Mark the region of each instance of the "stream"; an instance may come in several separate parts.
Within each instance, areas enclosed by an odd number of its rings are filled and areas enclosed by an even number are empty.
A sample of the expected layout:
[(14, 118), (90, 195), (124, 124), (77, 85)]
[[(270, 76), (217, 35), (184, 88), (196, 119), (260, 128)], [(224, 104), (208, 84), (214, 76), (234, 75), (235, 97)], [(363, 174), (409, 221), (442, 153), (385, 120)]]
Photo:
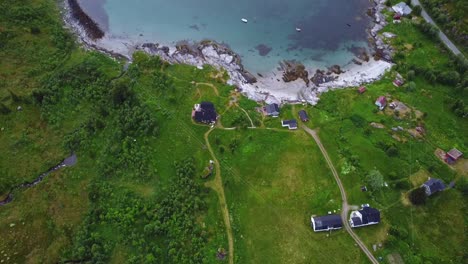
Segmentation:
[(41, 182), (51, 173), (60, 169), (64, 167), (71, 166), (75, 165), (77, 161), (77, 156), (73, 153), (72, 155), (64, 159), (62, 162), (55, 166), (51, 168), (47, 171), (39, 175), (34, 181), (30, 182), (26, 182), (12, 188), (5, 199), (1, 201), (0, 202), (0, 206), (3, 206), (13, 201), (13, 191), (20, 189), (33, 187), (40, 183)]

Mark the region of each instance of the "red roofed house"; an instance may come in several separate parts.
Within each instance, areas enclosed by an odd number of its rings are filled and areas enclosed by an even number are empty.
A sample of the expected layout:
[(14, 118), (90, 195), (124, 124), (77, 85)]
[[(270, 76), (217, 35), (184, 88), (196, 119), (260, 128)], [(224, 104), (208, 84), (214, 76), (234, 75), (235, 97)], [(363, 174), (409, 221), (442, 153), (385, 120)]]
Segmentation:
[(379, 110), (383, 110), (386, 107), (387, 101), (385, 96), (380, 96), (375, 102), (375, 106), (376, 104), (379, 108)]
[(360, 94), (364, 94), (362, 93), (366, 92), (367, 88), (366, 90), (366, 87), (363, 86), (359, 88), (358, 91)]
[(399, 87), (403, 85), (404, 83), (404, 81), (402, 80), (397, 78), (397, 79), (394, 80), (393, 83), (396, 87)]
[(446, 159), (445, 159), (448, 164), (454, 164), (463, 154), (463, 153), (455, 148), (453, 148), (453, 149), (446, 153)]

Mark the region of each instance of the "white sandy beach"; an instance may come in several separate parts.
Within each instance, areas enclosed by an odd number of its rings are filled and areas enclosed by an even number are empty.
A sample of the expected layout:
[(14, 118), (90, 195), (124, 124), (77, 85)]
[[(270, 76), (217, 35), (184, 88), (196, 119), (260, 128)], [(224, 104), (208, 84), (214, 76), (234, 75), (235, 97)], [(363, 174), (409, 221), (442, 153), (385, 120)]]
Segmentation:
[[(304, 81), (300, 79), (293, 82), (285, 83), (282, 79), (282, 72), (278, 71), (265, 76), (262, 78), (258, 78), (258, 82), (254, 84), (238, 84), (234, 81), (231, 83), (237, 84), (250, 99), (257, 100), (263, 100), (268, 103), (277, 102), (275, 103), (289, 102), (293, 103), (298, 102), (306, 102), (314, 105), (318, 103), (320, 94), (328, 91), (328, 90), (351, 87), (355, 87), (366, 83), (370, 83), (379, 79), (394, 65), (382, 60), (377, 61), (371, 58), (368, 62), (358, 65), (353, 63), (349, 64), (342, 69), (346, 72), (339, 75), (334, 74), (331, 76), (337, 76), (337, 80), (316, 86), (311, 82), (308, 88)], [(310, 69), (309, 72), (316, 72)]]

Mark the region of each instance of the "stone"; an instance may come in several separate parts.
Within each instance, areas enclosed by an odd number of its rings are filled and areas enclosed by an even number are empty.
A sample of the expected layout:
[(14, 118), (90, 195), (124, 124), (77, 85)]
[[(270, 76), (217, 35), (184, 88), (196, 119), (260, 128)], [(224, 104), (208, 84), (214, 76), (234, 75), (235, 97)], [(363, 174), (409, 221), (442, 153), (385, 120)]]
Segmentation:
[(308, 72), (303, 64), (297, 62), (291, 61), (284, 61), (280, 64), (283, 71), (283, 76), (282, 78), (284, 82), (289, 82), (294, 81), (298, 79), (303, 79), (307, 86), (308, 86), (310, 82), (308, 78)]

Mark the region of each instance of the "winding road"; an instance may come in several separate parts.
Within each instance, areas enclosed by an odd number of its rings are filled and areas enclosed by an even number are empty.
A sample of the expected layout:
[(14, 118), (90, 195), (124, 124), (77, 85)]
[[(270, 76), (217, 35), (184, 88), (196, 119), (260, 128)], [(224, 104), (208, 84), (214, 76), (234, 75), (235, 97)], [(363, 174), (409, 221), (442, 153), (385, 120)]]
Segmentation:
[[(464, 56), (461, 52), (445, 34), (439, 29), (439, 33), (438, 34), (441, 40), (446, 46), (454, 55), (457, 55), (462, 54), (463, 58)], [(423, 6), (420, 2), (419, 0), (411, 0), (411, 5), (414, 6), (418, 5), (422, 7), (421, 15), (426, 21), (427, 22), (439, 28), (435, 22), (434, 21), (425, 10)]]
[(303, 124), (301, 126), (306, 132), (312, 136), (318, 146), (330, 169), (335, 179), (340, 190), (341, 195), (342, 199), (342, 207), (341, 218), (346, 230), (359, 246), (361, 249), (367, 256), (372, 263), (376, 264), (380, 263), (376, 259), (371, 252), (362, 241), (354, 232), (351, 227), (347, 219), (350, 207), (348, 203), (346, 193), (342, 183), (336, 170), (329, 156), (318, 135), (316, 131), (311, 129)]

